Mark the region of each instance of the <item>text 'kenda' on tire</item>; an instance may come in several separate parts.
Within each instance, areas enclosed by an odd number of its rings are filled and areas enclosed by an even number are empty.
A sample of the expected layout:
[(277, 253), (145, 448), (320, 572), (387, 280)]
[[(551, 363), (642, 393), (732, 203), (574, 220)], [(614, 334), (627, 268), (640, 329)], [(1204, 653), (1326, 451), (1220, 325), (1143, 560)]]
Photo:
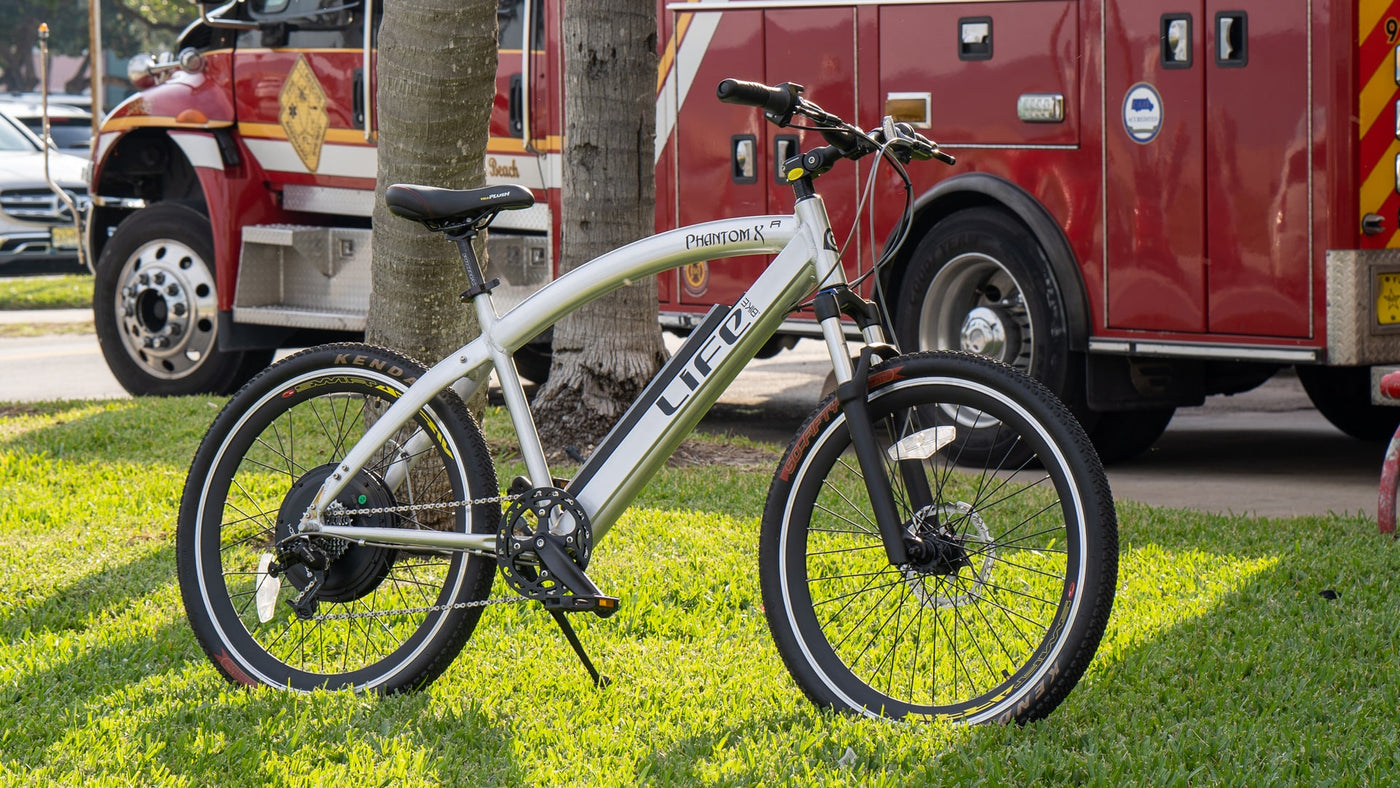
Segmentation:
[[(905, 530), (921, 539), (921, 553), (898, 567), (888, 559), (842, 408), (830, 396), (809, 418), (788, 448), (770, 488), (760, 535), (760, 579), (767, 619), (784, 661), (807, 696), (820, 705), (873, 716), (921, 715), (968, 723), (1026, 721), (1047, 715), (1070, 692), (1095, 653), (1110, 614), (1117, 577), (1117, 519), (1104, 470), (1080, 425), (1046, 387), (1003, 365), (970, 354), (924, 353), (897, 358), (870, 371), (868, 408)], [(984, 420), (996, 434), (997, 452), (973, 451), (957, 436)]]
[(271, 350), (223, 351), (218, 346), (218, 307), (212, 239), (208, 217), (194, 206), (178, 203), (156, 203), (125, 218), (103, 248), (95, 272), (93, 306), (96, 333), (107, 364), (118, 382), (133, 395), (175, 395), (232, 392), (271, 360)]
[[(442, 673), (471, 635), (482, 610), (472, 604), (486, 598), (497, 566), (491, 559), (433, 549), (389, 548), (323, 537), (292, 541), (302, 560), (277, 566), (300, 517), (346, 452), (424, 369), (393, 351), (362, 345), (328, 345), (288, 357), (259, 375), (230, 401), (201, 442), (183, 492), (176, 535), (178, 574), (186, 613), (203, 649), (229, 681), (305, 691), (344, 688), (389, 693), (418, 688)], [(495, 533), (500, 516), (495, 473), (479, 430), (460, 399), (449, 389), (430, 400), (349, 484), (327, 512), (339, 522), (370, 527)], [(326, 566), (319, 578), (307, 567)]]
[[(1173, 414), (1172, 408), (1104, 414), (1088, 410), (1084, 389), (1084, 358), (1071, 349), (1066, 305), (1060, 286), (1045, 251), (1027, 227), (1009, 212), (992, 206), (962, 209), (940, 220), (923, 238), (910, 258), (894, 303), (896, 335), (902, 347), (911, 350), (961, 350), (1001, 361), (1041, 381), (1065, 403), (1080, 420), (1105, 462), (1125, 459), (1144, 451), (1163, 433)], [(995, 454), (1000, 448), (992, 442), (993, 431), (986, 428), (965, 435), (970, 450)]]

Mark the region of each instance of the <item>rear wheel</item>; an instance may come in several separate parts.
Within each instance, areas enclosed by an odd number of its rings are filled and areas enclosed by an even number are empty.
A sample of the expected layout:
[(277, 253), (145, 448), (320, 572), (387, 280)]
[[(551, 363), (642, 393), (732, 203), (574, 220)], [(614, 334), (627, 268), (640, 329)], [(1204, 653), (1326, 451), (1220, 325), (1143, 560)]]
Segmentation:
[(107, 364), (118, 382), (133, 395), (227, 394), (235, 390), (270, 362), (272, 350), (223, 351), (218, 348), (218, 308), (212, 239), (208, 217), (191, 206), (177, 203), (159, 203), (140, 210), (124, 220), (104, 247), (96, 268), (93, 303), (95, 330)]
[(1099, 412), (1094, 415), (1090, 435), (1102, 462), (1106, 464), (1135, 457), (1150, 448), (1165, 431), (1175, 413), (1175, 408), (1170, 407), (1149, 410), (1133, 411)]
[(1400, 408), (1371, 404), (1371, 367), (1342, 367), (1298, 366), (1296, 370), (1299, 380), (1314, 406), (1329, 422), (1351, 437), (1369, 441), (1380, 441), (1390, 438), (1400, 423)]
[[(760, 539), (760, 576), (767, 619), (783, 659), (802, 690), (819, 705), (874, 716), (924, 715), (964, 722), (1025, 721), (1046, 715), (1066, 696), (1088, 665), (1107, 624), (1118, 574), (1116, 516), (1104, 471), (1079, 424), (1045, 387), (999, 364), (965, 354), (918, 354), (898, 358), (870, 372), (869, 410), (905, 528), (920, 535), (930, 551), (901, 566), (889, 564), (843, 414), (832, 398), (815, 411), (789, 447), (769, 490)], [(980, 419), (999, 436), (1000, 454), (967, 452), (957, 434)]]
[[(301, 542), (325, 566), (323, 582), (314, 586), (310, 560), (278, 573), (269, 569), (320, 486), (358, 439), (424, 370), (396, 353), (362, 345), (338, 345), (309, 350), (278, 363), (238, 393), (216, 420), (196, 454), (182, 497), (177, 534), (179, 576), (186, 612), (202, 647), (229, 681), (306, 691), (323, 687), (393, 692), (417, 687), (440, 675), (472, 633), (482, 608), (465, 606), (487, 597), (496, 565), (489, 559), (435, 549), (389, 548), (313, 536)], [(500, 516), (499, 504), (458, 505), (464, 501), (497, 496), (496, 478), (481, 436), (462, 402), (448, 390), (426, 404), (349, 484), (326, 518), (371, 527), (494, 533)], [(395, 483), (390, 464), (411, 446), (416, 453), (412, 470)], [(303, 617), (289, 604), (305, 594), (311, 615)]]

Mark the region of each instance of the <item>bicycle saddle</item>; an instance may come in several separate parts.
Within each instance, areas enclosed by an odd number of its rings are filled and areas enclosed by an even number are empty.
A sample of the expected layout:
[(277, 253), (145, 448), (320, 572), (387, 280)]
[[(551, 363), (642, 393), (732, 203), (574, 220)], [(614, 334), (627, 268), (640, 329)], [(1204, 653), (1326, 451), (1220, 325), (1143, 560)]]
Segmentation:
[(500, 211), (527, 208), (535, 203), (530, 190), (517, 185), (507, 185), (458, 190), (410, 184), (395, 184), (387, 188), (385, 197), (386, 203), (392, 213), (404, 218), (429, 224), (436, 228), (475, 223)]

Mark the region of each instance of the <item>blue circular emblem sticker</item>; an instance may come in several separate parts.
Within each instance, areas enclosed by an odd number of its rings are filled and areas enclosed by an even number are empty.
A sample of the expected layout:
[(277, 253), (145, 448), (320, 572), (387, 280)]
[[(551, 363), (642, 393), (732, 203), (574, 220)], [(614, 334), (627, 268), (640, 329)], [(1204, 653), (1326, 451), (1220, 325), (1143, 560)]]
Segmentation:
[(1161, 130), (1163, 113), (1161, 97), (1154, 87), (1146, 83), (1138, 83), (1130, 88), (1124, 100), (1122, 112), (1125, 128), (1129, 136), (1137, 143), (1144, 144), (1153, 141)]

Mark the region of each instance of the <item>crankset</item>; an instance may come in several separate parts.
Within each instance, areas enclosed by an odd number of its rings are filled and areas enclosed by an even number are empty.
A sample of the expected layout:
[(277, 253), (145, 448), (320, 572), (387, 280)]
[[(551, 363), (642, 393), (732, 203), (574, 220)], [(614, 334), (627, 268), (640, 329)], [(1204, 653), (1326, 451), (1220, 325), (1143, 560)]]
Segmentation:
[(547, 609), (568, 612), (591, 611), (606, 618), (616, 612), (618, 599), (603, 595), (585, 572), (593, 547), (591, 526), (583, 507), (565, 491), (552, 487), (537, 487), (521, 492), (504, 516), (496, 540), (496, 557), (499, 568), (508, 585), (522, 595), (542, 602)]
[(502, 520), (496, 542), (496, 555), (498, 566), (508, 585), (523, 596), (540, 601), (560, 628), (568, 642), (597, 686), (604, 687), (609, 682), (593, 665), (565, 613), (591, 611), (601, 617), (609, 617), (618, 610), (618, 598), (603, 595), (585, 572), (593, 547), (591, 526), (582, 505), (566, 492), (554, 487), (526, 488), (527, 482), (517, 478), (510, 491), (517, 496)]

